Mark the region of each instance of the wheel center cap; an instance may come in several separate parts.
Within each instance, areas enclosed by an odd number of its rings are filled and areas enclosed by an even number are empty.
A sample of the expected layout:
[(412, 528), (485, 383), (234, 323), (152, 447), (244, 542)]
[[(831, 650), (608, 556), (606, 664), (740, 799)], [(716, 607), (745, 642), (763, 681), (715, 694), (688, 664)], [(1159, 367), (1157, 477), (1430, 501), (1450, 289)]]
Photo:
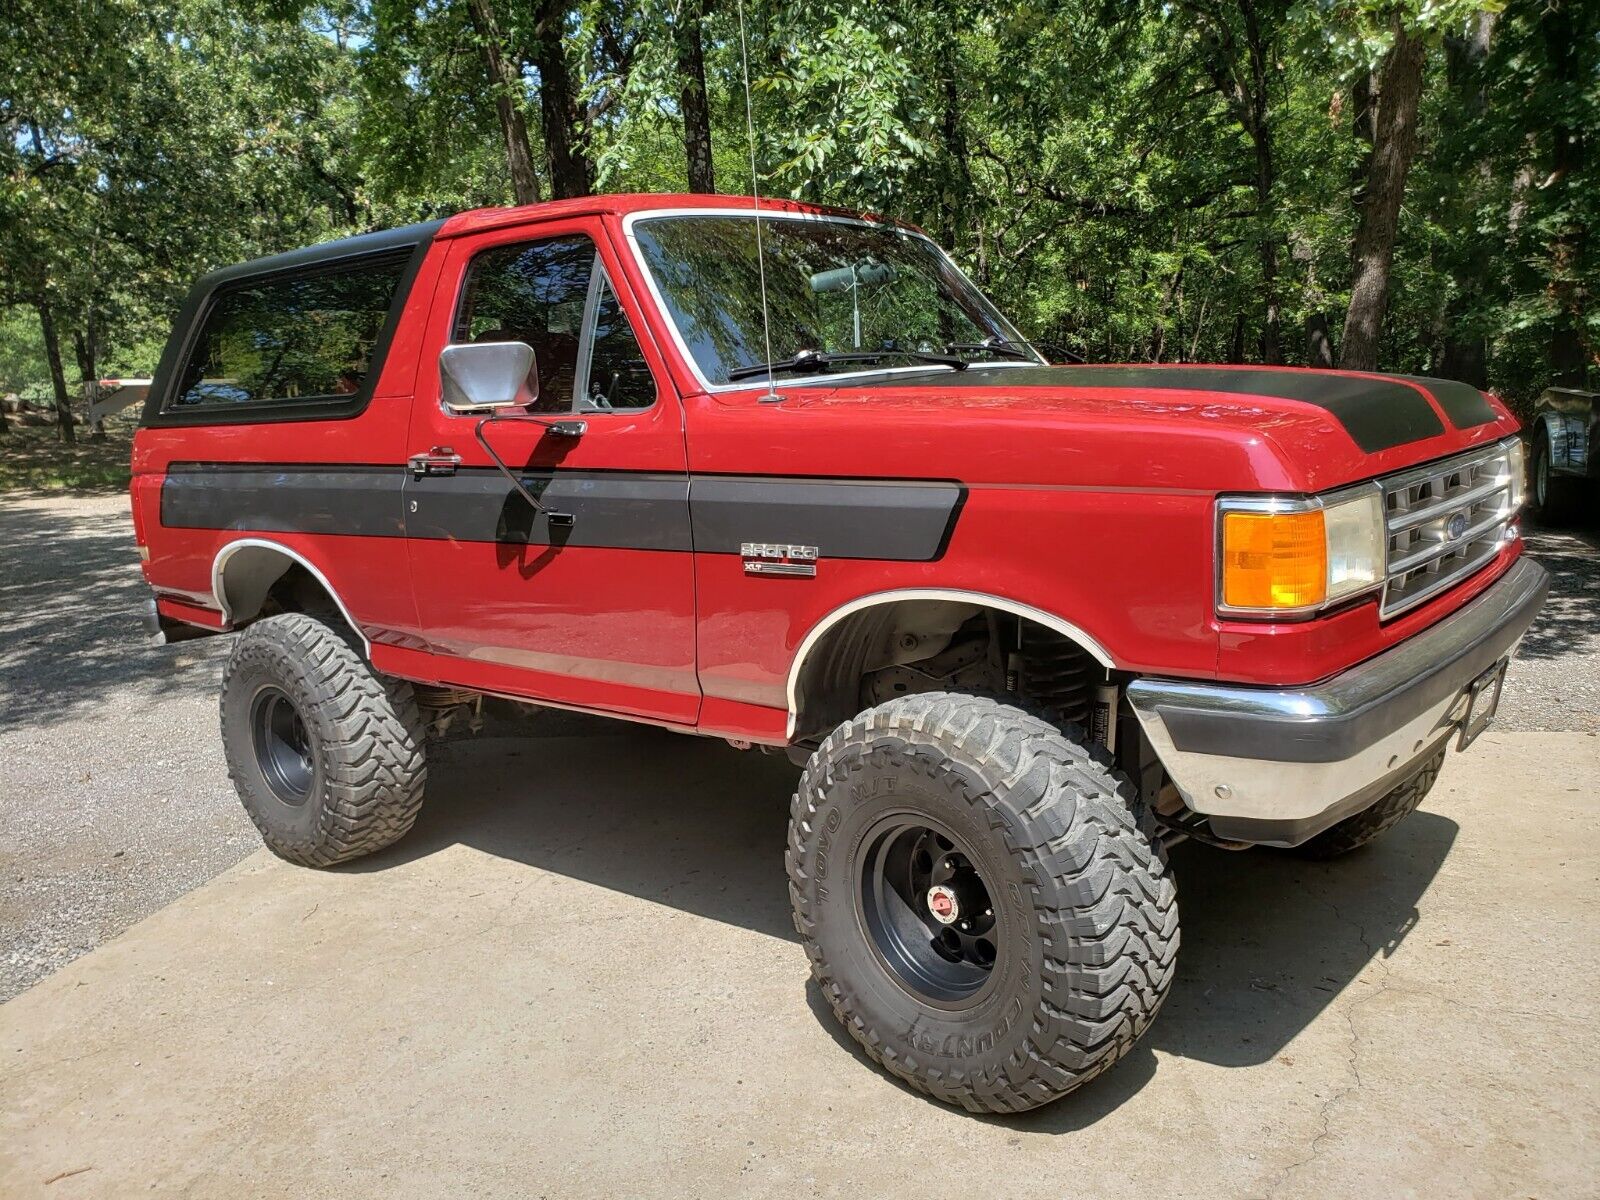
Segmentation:
[(948, 925), (956, 921), (959, 915), (959, 906), (954, 890), (944, 885), (933, 885), (927, 893), (927, 907), (934, 918), (943, 925)]

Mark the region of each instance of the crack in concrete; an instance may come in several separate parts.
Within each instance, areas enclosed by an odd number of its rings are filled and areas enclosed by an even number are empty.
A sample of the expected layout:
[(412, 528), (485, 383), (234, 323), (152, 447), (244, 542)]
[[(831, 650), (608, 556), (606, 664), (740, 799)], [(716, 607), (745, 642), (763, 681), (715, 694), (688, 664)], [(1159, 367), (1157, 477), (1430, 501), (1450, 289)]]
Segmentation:
[[(1386, 958), (1373, 945), (1364, 926), (1358, 921), (1346, 916), (1338, 905), (1320, 896), (1312, 895), (1313, 899), (1329, 908), (1337, 919), (1353, 929), (1369, 956), (1369, 961), (1380, 968), (1381, 976), (1375, 988), (1366, 995), (1353, 1000), (1342, 1008), (1349, 1033), (1347, 1048), (1347, 1065), (1352, 1081), (1330, 1094), (1318, 1108), (1319, 1129), (1312, 1137), (1305, 1155), (1281, 1168), (1267, 1185), (1265, 1196), (1271, 1197), (1279, 1193), (1291, 1176), (1311, 1163), (1321, 1154), (1324, 1143), (1333, 1132), (1333, 1113), (1335, 1108), (1364, 1087), (1360, 1067), (1361, 1035), (1356, 1023), (1356, 1010), (1387, 992), (1392, 979), (1391, 970)], [(1364, 971), (1356, 977), (1357, 982), (1365, 975)]]

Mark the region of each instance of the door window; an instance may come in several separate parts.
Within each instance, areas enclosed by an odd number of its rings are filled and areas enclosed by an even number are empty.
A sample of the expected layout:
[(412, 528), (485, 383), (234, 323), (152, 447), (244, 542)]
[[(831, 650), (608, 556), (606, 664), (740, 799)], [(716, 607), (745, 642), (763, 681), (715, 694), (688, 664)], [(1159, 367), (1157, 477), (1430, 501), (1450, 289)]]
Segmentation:
[(493, 248), (476, 256), (469, 266), (452, 338), (456, 342), (522, 341), (534, 348), (539, 382), (538, 411), (598, 411), (649, 408), (656, 400), (656, 389), (636, 337), (610, 283), (592, 240), (582, 234)]

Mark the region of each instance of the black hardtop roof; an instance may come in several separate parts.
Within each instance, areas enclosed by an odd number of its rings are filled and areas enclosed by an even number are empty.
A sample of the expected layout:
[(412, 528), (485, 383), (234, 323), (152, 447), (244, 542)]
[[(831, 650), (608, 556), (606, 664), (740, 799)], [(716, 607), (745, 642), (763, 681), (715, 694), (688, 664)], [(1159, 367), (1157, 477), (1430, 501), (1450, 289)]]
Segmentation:
[(205, 275), (197, 284), (197, 291), (208, 292), (223, 284), (256, 275), (310, 267), (347, 258), (391, 251), (409, 250), (432, 239), (446, 219), (435, 220), (328, 241), (220, 268)]
[[(387, 252), (410, 256), (398, 283), (385, 330), (373, 352), (369, 375), (373, 380), (381, 369), (393, 328), (426, 249), (445, 220), (441, 219), (330, 241), (221, 268), (205, 275), (193, 285), (181, 307), (153, 378), (141, 424), (200, 424), (261, 419), (247, 411), (240, 413), (215, 412), (204, 414), (202, 419), (162, 412), (190, 340), (194, 336), (212, 297), (226, 285), (265, 275), (307, 269)], [(370, 382), (354, 407), (341, 402), (339, 415), (351, 416), (360, 411), (370, 394)]]

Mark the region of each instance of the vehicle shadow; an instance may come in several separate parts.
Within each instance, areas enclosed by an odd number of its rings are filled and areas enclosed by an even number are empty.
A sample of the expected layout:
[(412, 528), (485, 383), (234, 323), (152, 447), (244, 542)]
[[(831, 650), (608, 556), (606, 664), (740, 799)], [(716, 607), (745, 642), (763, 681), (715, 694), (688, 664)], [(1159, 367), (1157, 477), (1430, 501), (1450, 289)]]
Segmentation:
[[(784, 760), (645, 728), (616, 732), (605, 723), (560, 713), (558, 736), (498, 737), (446, 744), (431, 771), (429, 802), (411, 835), (391, 849), (341, 869), (355, 871), (382, 870), (457, 843), (716, 921), (794, 941), (782, 857), (794, 768)], [(1158, 1071), (1157, 1051), (1225, 1066), (1252, 1066), (1272, 1060), (1376, 957), (1388, 957), (1419, 924), (1418, 903), (1451, 849), (1458, 827), (1444, 816), (1421, 810), (1368, 849), (1327, 865), (1272, 852), (1228, 853), (1190, 843), (1172, 852), (1184, 922), (1178, 974), (1163, 1011), (1144, 1040), (1113, 1071), (1055, 1105), (1005, 1121), (1030, 1130), (1066, 1132), (1091, 1126), (1139, 1091)], [(840, 1052), (873, 1069), (812, 984), (805, 999)]]
[(209, 639), (166, 648), (149, 643), (141, 626), (140, 608), (150, 593), (140, 572), (131, 523), (125, 504), (52, 498), (45, 503), (0, 496), (0, 730), (53, 724), (106, 701), (114, 693), (118, 704), (135, 704), (189, 689), (204, 695), (215, 692), (218, 667), (232, 639)]

